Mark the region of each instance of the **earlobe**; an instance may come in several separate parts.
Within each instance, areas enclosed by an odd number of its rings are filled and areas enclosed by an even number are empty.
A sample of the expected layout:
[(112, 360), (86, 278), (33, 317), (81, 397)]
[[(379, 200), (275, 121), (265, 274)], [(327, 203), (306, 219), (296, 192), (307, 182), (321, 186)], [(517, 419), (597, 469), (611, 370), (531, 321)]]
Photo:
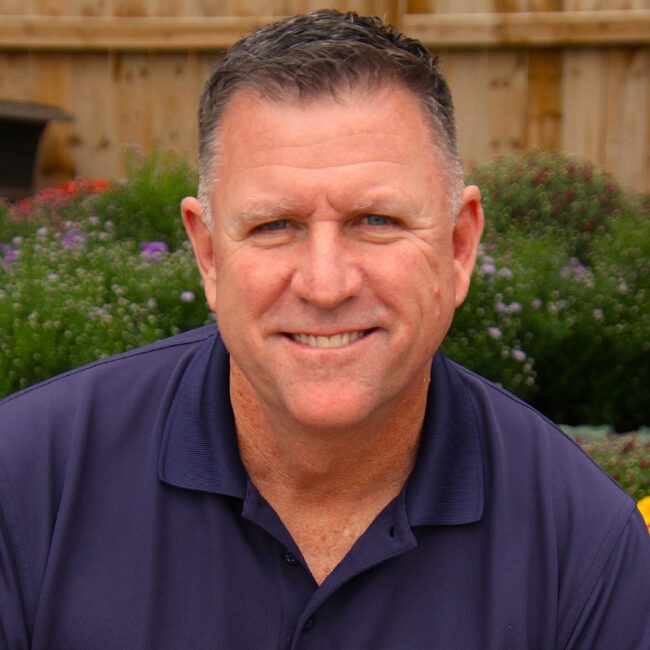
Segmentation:
[(203, 220), (203, 213), (201, 205), (198, 199), (194, 197), (185, 197), (181, 203), (181, 210), (183, 221), (188, 237), (193, 248), (198, 268), (202, 278), (208, 304), (214, 310), (213, 300), (216, 275), (214, 261), (214, 251), (212, 234)]
[(467, 186), (463, 192), (461, 207), (457, 216), (453, 236), (456, 294), (456, 307), (460, 306), (467, 295), (483, 229), (484, 217), (481, 205), (481, 197), (479, 188), (475, 186)]

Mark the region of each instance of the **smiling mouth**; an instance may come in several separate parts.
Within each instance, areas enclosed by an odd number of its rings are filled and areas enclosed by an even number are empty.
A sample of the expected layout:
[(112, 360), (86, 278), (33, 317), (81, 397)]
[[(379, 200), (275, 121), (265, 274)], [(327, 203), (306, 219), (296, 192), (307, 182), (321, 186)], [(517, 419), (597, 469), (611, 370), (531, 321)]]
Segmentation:
[(291, 334), (289, 335), (292, 340), (310, 347), (321, 348), (334, 348), (346, 346), (368, 335), (372, 330), (346, 332), (330, 336), (319, 336), (308, 334)]

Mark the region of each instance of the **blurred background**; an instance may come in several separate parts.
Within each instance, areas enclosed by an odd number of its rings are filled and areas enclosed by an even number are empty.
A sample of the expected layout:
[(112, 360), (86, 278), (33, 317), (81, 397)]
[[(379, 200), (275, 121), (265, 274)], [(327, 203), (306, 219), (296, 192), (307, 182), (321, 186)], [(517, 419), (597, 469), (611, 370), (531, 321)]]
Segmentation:
[(4, 159), (16, 159), (14, 137), (22, 121), (41, 129), (40, 147), (34, 155), (34, 189), (40, 189), (77, 177), (117, 177), (124, 172), (124, 150), (135, 143), (146, 153), (154, 146), (174, 151), (194, 165), (196, 150), (196, 110), (198, 97), (211, 66), (229, 45), (254, 27), (278, 17), (329, 6), (382, 16), (406, 33), (422, 40), (440, 57), (456, 102), (462, 160), (470, 171), (496, 154), (522, 151), (535, 147), (574, 154), (614, 173), (626, 187), (643, 192), (650, 191), (650, 0), (353, 0), (347, 1), (289, 0), (0, 0), (0, 151)]

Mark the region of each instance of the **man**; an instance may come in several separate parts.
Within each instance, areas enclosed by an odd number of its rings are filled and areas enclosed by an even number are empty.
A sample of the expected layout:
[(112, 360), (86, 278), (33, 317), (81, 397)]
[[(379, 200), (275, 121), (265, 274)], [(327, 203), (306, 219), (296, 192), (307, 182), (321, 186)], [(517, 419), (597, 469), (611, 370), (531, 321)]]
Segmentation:
[(552, 424), (507, 393), (445, 359), (437, 350), (467, 290), (482, 227), (479, 190), (461, 185), (451, 103), (446, 85), (426, 50), (374, 19), (323, 11), (266, 26), (235, 46), (214, 69), (200, 104), (200, 197), (184, 199), (181, 210), (218, 328), (204, 328), (86, 367), (9, 398), (0, 408), (0, 629), (5, 647), (18, 648), (631, 648), (650, 647), (650, 541), (634, 503)]

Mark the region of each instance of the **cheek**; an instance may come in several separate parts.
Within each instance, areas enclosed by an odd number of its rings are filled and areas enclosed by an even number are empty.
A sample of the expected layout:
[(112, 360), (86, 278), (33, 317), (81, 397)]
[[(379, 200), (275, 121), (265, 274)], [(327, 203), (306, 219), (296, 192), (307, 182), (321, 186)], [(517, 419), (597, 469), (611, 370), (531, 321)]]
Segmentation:
[(445, 304), (454, 301), (453, 262), (448, 256), (435, 254), (431, 246), (423, 242), (413, 246), (409, 246), (386, 258), (380, 269), (386, 288), (390, 287), (390, 297), (418, 310), (420, 315), (437, 316)]
[(240, 250), (218, 260), (216, 266), (216, 285), (217, 307), (222, 313), (228, 310), (231, 314), (246, 312), (255, 314), (267, 311), (272, 304), (276, 301), (286, 283), (282, 265), (278, 261), (265, 259), (264, 255), (257, 252)]

